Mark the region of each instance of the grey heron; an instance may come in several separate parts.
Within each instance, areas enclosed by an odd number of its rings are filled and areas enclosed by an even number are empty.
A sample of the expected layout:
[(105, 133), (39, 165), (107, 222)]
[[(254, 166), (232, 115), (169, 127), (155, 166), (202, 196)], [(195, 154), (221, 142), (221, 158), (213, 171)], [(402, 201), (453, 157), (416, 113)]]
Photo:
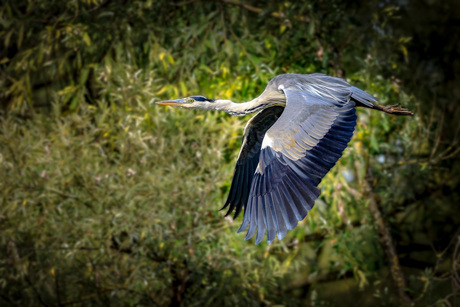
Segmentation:
[(279, 240), (285, 237), (287, 231), (295, 228), (299, 221), (303, 220), (320, 194), (318, 186), (322, 179), (335, 164), (348, 144), (354, 132), (356, 121), (355, 107), (365, 107), (396, 115), (413, 115), (413, 113), (398, 105), (382, 106), (375, 104), (376, 98), (342, 79), (317, 73), (308, 75), (300, 74), (282, 74), (273, 78), (260, 96), (248, 102), (240, 103), (222, 99), (211, 99), (201, 96), (191, 96), (186, 98), (155, 102), (159, 104), (192, 109), (223, 111), (231, 115), (240, 116), (256, 113), (246, 125), (228, 197), (223, 208), (228, 208), (226, 216), (235, 210), (234, 219), (244, 210), (243, 221), (238, 233), (248, 228), (245, 240), (251, 239), (257, 230), (256, 245), (262, 241), (267, 230), (267, 240), (270, 244), (277, 235)]

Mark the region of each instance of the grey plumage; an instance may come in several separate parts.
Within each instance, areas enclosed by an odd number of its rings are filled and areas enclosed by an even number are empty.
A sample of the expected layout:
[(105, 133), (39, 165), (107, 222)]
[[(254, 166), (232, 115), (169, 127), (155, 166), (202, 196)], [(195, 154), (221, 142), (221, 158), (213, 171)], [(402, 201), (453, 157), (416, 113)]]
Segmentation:
[(158, 102), (158, 104), (176, 106), (193, 109), (222, 110), (232, 115), (238, 116), (258, 112), (248, 123), (245, 128), (241, 147), (228, 197), (223, 209), (228, 207), (227, 216), (235, 210), (234, 219), (244, 210), (244, 216), (242, 224), (238, 232), (248, 229), (245, 239), (250, 239), (257, 231), (256, 244), (260, 243), (267, 231), (267, 240), (270, 244), (277, 235), (280, 240), (302, 220), (312, 208), (320, 193), (318, 186), (322, 179), (341, 156), (352, 136), (356, 123), (355, 107), (360, 106), (374, 109), (397, 115), (413, 115), (409, 111), (396, 105), (385, 107), (374, 104), (377, 100), (371, 95), (349, 84), (345, 80), (320, 74), (283, 74), (272, 79), (260, 96), (246, 103), (235, 103), (229, 100), (213, 100), (200, 96), (194, 96), (182, 99)]

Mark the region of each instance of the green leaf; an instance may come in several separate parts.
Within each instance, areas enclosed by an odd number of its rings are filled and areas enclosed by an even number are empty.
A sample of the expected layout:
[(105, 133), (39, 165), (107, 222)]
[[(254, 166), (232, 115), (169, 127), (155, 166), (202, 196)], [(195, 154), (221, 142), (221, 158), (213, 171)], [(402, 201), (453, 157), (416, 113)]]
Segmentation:
[(88, 47), (91, 46), (91, 40), (89, 35), (87, 34), (89, 33), (84, 32), (83, 35), (83, 40)]

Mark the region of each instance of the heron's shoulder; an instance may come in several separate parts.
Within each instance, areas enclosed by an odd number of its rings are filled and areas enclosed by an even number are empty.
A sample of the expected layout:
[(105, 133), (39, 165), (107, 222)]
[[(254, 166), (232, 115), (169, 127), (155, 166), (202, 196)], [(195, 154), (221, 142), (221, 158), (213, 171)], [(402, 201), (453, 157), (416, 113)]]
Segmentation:
[(347, 89), (350, 87), (350, 84), (344, 80), (340, 78), (334, 77), (319, 73), (305, 74), (288, 73), (275, 76), (274, 78), (270, 80), (269, 85), (278, 88), (281, 84), (285, 88), (294, 88), (302, 90), (309, 86), (314, 85), (326, 88)]
[(333, 77), (318, 73), (312, 74), (285, 74), (279, 75), (272, 79), (267, 87), (267, 92), (283, 91), (286, 95), (286, 90), (304, 93), (302, 94), (293, 94), (292, 98), (307, 101), (307, 97), (315, 97), (341, 103), (341, 104), (348, 103), (353, 93), (351, 85), (343, 79)]

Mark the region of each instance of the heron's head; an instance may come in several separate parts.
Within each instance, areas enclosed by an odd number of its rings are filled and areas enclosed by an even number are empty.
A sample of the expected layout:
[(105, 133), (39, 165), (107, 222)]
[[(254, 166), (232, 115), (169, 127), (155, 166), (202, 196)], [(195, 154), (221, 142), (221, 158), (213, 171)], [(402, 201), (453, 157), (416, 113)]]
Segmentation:
[(163, 105), (185, 108), (194, 109), (213, 109), (211, 104), (212, 104), (216, 101), (202, 96), (192, 96), (188, 97), (179, 99), (171, 100), (160, 101), (156, 102), (156, 104)]

